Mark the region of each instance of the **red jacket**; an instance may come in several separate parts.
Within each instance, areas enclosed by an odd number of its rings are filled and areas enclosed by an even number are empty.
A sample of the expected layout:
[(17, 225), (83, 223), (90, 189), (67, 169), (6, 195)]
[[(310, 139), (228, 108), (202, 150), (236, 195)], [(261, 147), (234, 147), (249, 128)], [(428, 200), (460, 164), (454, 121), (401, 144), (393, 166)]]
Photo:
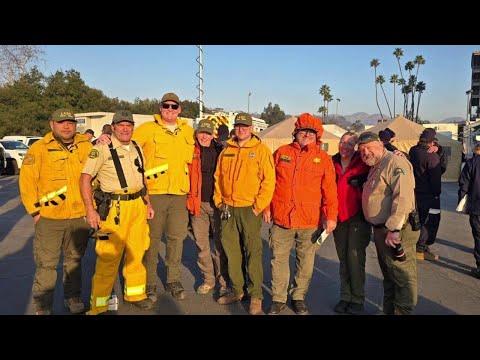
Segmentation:
[(274, 154), (274, 161), (276, 173), (276, 185), (270, 208), (273, 220), (276, 224), (286, 228), (294, 229), (311, 228), (321, 226), (321, 213), (326, 219), (337, 221), (338, 207), (334, 168), (330, 157), (325, 151), (321, 150), (318, 143), (312, 143), (301, 149), (297, 142), (280, 147)]
[[(370, 167), (363, 162), (359, 153), (355, 152), (352, 157), (350, 164), (347, 167), (344, 174), (342, 174), (342, 167), (339, 153), (333, 156), (333, 161), (335, 168), (337, 183), (338, 203), (339, 207), (338, 216), (338, 221), (343, 222), (349, 219), (358, 213), (362, 208), (361, 200), (362, 198), (362, 186), (367, 177)], [(352, 183), (356, 183), (361, 186), (353, 186), (349, 183), (352, 179), (357, 180)]]

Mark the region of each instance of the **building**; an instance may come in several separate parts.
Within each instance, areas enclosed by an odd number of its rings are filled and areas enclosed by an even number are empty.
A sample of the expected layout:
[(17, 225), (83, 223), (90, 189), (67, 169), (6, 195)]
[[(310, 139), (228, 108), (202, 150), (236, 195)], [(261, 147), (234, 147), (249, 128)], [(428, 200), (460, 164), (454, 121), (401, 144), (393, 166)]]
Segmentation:
[[(478, 109), (480, 97), (480, 51), (476, 51), (472, 53), (471, 63), (472, 73), (471, 92), (470, 96), (469, 113), (469, 118), (472, 119), (472, 115), (478, 113)], [(472, 112), (474, 106), (476, 111)], [(475, 119), (475, 115), (473, 117)]]
[[(238, 112), (217, 112), (213, 114), (203, 114), (203, 118), (196, 118), (193, 126), (195, 130), (198, 125), (198, 122), (203, 119), (208, 119), (213, 121), (217, 129), (222, 123), (228, 126), (229, 130), (233, 129), (234, 120)], [(263, 119), (257, 118), (252, 116), (253, 131), (257, 133), (265, 129), (269, 126)]]

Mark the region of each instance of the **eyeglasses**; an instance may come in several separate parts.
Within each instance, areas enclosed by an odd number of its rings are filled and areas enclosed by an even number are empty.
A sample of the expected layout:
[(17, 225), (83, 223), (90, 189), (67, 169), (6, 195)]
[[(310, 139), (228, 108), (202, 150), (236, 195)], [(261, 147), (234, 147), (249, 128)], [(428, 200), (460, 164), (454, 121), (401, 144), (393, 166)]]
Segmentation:
[(312, 137), (317, 135), (317, 133), (315, 131), (311, 130), (302, 130), (298, 131), (298, 134), (304, 136), (308, 136)]
[(177, 110), (178, 109), (180, 105), (176, 104), (170, 104), (162, 103), (162, 107), (163, 109), (167, 109), (172, 108), (173, 110)]

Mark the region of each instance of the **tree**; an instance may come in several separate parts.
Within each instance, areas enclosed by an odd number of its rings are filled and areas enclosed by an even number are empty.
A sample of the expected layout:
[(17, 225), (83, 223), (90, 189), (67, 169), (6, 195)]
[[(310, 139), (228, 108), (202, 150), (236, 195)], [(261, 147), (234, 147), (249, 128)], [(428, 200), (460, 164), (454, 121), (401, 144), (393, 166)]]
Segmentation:
[(353, 124), (351, 125), (350, 130), (354, 132), (359, 133), (363, 132), (365, 129), (365, 125), (359, 120), (358, 120)]
[(394, 91), (394, 95), (393, 100), (394, 98), (393, 106), (394, 112), (393, 110), (393, 115), (396, 116), (396, 84), (398, 83), (399, 79), (397, 74), (393, 74), (390, 79), (390, 83), (394, 84), (393, 85)]
[(273, 125), (282, 121), (285, 120), (285, 115), (284, 111), (281, 110), (278, 104), (276, 104), (272, 106), (272, 102), (269, 102), (268, 106), (264, 109), (261, 115), (261, 118), (267, 122), (268, 124)]
[(35, 65), (42, 60), (42, 56), (44, 55), (44, 51), (42, 47), (38, 45), (0, 45), (0, 84), (13, 84), (14, 82), (27, 74), (29, 65)]
[(388, 100), (385, 93), (383, 86), (384, 82), (385, 84), (385, 78), (382, 76), (384, 75), (379, 75), (376, 79), (376, 84), (379, 84), (381, 88), (383, 94), (386, 101), (390, 116), (390, 118), (393, 118), (392, 115)]
[(419, 111), (419, 107), (421, 95), (426, 89), (426, 84), (422, 81), (421, 81), (416, 84), (416, 90), (418, 93), (417, 105), (416, 118), (416, 123), (419, 123), (419, 115), (418, 117)]
[(377, 68), (380, 64), (380, 62), (378, 59), (374, 58), (375, 59), (372, 59), (370, 63), (370, 67), (374, 67), (375, 75), (374, 79), (375, 87), (376, 103), (378, 108), (383, 122), (383, 117), (378, 101), (378, 92), (376, 78), (377, 80)]

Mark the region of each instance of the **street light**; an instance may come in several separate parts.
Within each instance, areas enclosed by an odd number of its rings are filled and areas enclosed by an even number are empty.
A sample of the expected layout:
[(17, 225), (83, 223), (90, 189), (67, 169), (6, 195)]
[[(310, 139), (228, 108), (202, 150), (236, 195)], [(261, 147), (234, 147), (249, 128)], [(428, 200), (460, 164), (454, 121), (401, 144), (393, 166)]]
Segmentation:
[(248, 94), (248, 109), (247, 111), (250, 115), (250, 97), (252, 93), (250, 91)]
[(338, 105), (340, 101), (340, 99), (338, 98), (335, 100), (337, 101), (336, 106), (336, 111), (335, 120), (338, 115)]
[(471, 144), (470, 137), (470, 111), (471, 109), (470, 106), (472, 89), (466, 91), (467, 99), (467, 108), (466, 121), (464, 131), (464, 142), (466, 154), (465, 154), (467, 157), (470, 156), (470, 142)]

